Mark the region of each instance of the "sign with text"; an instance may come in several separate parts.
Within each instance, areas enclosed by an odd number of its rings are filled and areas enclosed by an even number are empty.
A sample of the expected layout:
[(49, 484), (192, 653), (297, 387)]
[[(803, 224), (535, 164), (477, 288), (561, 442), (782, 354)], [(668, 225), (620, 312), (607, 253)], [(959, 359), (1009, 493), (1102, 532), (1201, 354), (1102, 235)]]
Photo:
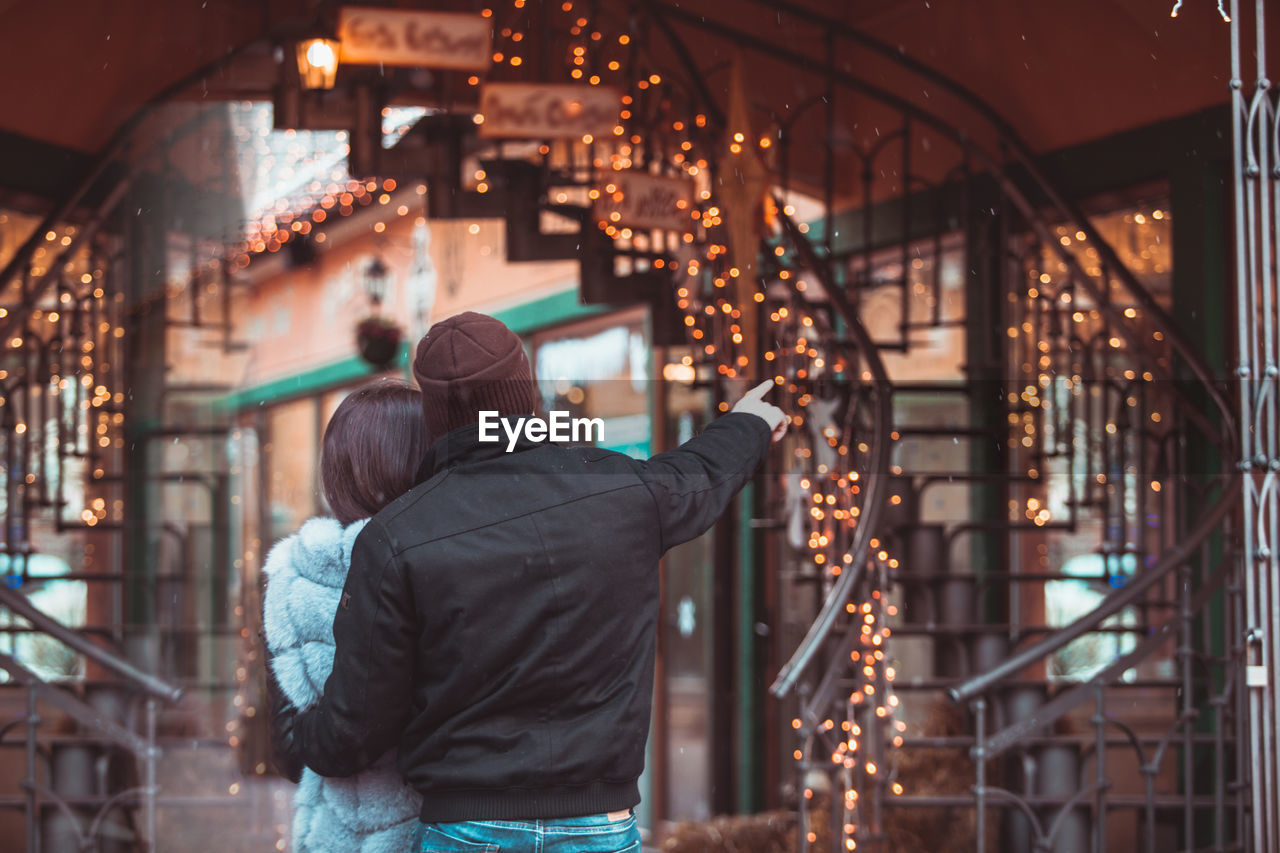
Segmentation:
[(690, 213), (694, 190), (692, 182), (682, 178), (657, 176), (642, 172), (619, 171), (606, 174), (605, 183), (597, 188), (600, 194), (596, 204), (596, 213), (599, 218), (632, 228), (690, 231), (695, 223)]
[(588, 134), (600, 137), (611, 135), (618, 121), (622, 94), (615, 88), (569, 84), (517, 83), (487, 83), (481, 92), (480, 110), (483, 120), (479, 129), (481, 136), (493, 138), (499, 137), (543, 139), (581, 137)]
[(473, 14), (417, 11), (374, 7), (347, 6), (340, 8), (338, 28), (341, 62), (355, 64), (381, 64), (389, 66), (417, 66), (448, 69), (481, 70), (488, 68), (491, 61), (491, 25), (489, 19)]

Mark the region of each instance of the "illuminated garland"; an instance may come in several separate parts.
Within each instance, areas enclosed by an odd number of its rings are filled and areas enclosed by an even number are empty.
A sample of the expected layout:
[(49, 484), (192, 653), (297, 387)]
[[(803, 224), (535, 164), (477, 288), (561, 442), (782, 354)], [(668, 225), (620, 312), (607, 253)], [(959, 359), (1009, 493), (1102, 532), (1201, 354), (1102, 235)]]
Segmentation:
[[(121, 450), (124, 396), (118, 364), (112, 364), (111, 350), (118, 347), (125, 331), (119, 319), (123, 293), (107, 294), (104, 286), (105, 264), (94, 259), (92, 250), (78, 249), (68, 258), (79, 229), (71, 224), (46, 232), (44, 243), (33, 250), (30, 271), (32, 281), (48, 275), (55, 265), (62, 270), (57, 282), (26, 316), (24, 325), (4, 343), (5, 350), (19, 359), (13, 370), (0, 368), (0, 406), (17, 406), (20, 401), (10, 399), (22, 385), (27, 387), (29, 407), (40, 412), (42, 396), (50, 400), (49, 422), (33, 422), (34, 411), (24, 411), (12, 416), (10, 441), (18, 440), (26, 446), (19, 456), (21, 467), (28, 472), (17, 490), (47, 490), (51, 484), (41, 480), (37, 472), (45, 472), (54, 481), (67, 477), (60, 464), (52, 472), (40, 457), (58, 446), (58, 454), (67, 453), (100, 462), (104, 453)], [(59, 508), (59, 525), (93, 527), (107, 520), (120, 522), (124, 507), (118, 499), (109, 507), (106, 499), (87, 488), (79, 511), (70, 506), (71, 519)], [(90, 483), (103, 480), (107, 471), (100, 464), (84, 472)], [(48, 432), (52, 424), (69, 419), (70, 434)], [(48, 375), (32, 376), (30, 372), (48, 369)], [(9, 310), (0, 307), (0, 320), (9, 316)], [(21, 543), (8, 543), (10, 548), (21, 549)]]
[[(1020, 459), (1030, 495), (1010, 502), (1011, 521), (1045, 527), (1058, 521), (1050, 491), (1051, 478), (1067, 476), (1067, 466), (1050, 464), (1053, 459), (1083, 453), (1079, 428), (1072, 420), (1072, 402), (1094, 392), (1103, 383), (1136, 389), (1138, 383), (1158, 390), (1152, 371), (1141, 368), (1128, 343), (1097, 304), (1078, 288), (1058, 250), (1069, 252), (1082, 270), (1108, 294), (1109, 308), (1123, 318), (1141, 340), (1149, 339), (1158, 367), (1167, 368), (1171, 361), (1165, 334), (1153, 326), (1138, 305), (1126, 304), (1126, 291), (1115, 281), (1106, 280), (1100, 257), (1082, 229), (1056, 228), (1057, 248), (1037, 245), (1023, 263), (1026, 286), (1022, 294), (1009, 294), (1015, 308), (1015, 322), (1006, 329), (1014, 368), (1022, 378), (1022, 386), (1008, 393), (1009, 446)], [(1170, 215), (1161, 206), (1124, 215), (1125, 227), (1137, 226), (1149, 238), (1120, 260), (1137, 275), (1164, 275), (1169, 269), (1169, 241), (1159, 236), (1170, 227)], [(1159, 404), (1170, 404), (1160, 393), (1141, 407), (1135, 391), (1123, 394), (1124, 410), (1145, 421), (1129, 427), (1146, 430), (1159, 429), (1167, 420)], [(1101, 441), (1113, 440), (1122, 429), (1120, 418), (1131, 415), (1113, 411), (1098, 423)], [(1068, 485), (1068, 490), (1106, 488), (1113, 477), (1108, 471), (1098, 471), (1090, 484)], [(1163, 485), (1155, 478), (1144, 486), (1157, 494)], [(1099, 361), (1105, 362), (1100, 375), (1092, 375)]]

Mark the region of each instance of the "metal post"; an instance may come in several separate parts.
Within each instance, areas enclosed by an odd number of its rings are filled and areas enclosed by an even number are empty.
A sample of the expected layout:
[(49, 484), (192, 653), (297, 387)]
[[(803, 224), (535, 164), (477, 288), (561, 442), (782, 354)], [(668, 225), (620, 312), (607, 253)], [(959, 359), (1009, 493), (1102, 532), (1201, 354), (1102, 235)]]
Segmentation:
[(1268, 83), (1265, 76), (1264, 0), (1254, 2), (1257, 74), (1254, 91), (1247, 96), (1244, 91), (1240, 0), (1231, 0), (1230, 29), (1235, 231), (1237, 375), (1240, 411), (1239, 440), (1243, 520), (1241, 565), (1244, 584), (1245, 623), (1241, 627), (1245, 643), (1240, 663), (1244, 668), (1243, 688), (1247, 693), (1252, 849), (1273, 849), (1277, 840), (1273, 797), (1275, 774), (1272, 735), (1275, 724), (1272, 647), (1275, 637), (1267, 637), (1263, 624), (1271, 602), (1270, 576), (1280, 568), (1277, 552), (1260, 539), (1274, 485), (1274, 472), (1267, 472), (1275, 452), (1268, 454), (1276, 436), (1266, 430), (1273, 420), (1258, 411), (1263, 384), (1274, 384), (1276, 366), (1271, 348), (1273, 318), (1258, 304), (1260, 290), (1271, 284), (1269, 274), (1275, 239), (1266, 228), (1268, 199), (1265, 187), (1271, 177), (1259, 167), (1258, 149), (1268, 149), (1270, 133)]
[[(802, 748), (802, 760), (797, 763), (797, 787), (801, 795), (799, 802), (798, 831), (797, 853), (809, 853), (811, 846), (809, 839), (809, 835), (811, 831), (811, 813), (810, 804), (812, 795), (808, 786), (808, 775), (811, 765), (811, 750), (813, 746), (813, 739), (810, 735)], [(799, 704), (802, 709), (804, 705), (803, 696)]]
[(1095, 686), (1095, 713), (1092, 721), (1095, 727), (1095, 764), (1097, 789), (1095, 795), (1095, 836), (1093, 853), (1106, 853), (1106, 790), (1108, 784), (1106, 774), (1106, 747), (1105, 686), (1100, 683)]
[(26, 810), (26, 828), (27, 848), (30, 853), (40, 853), (41, 846), (39, 826), (40, 822), (40, 805), (37, 780), (37, 728), (40, 722), (37, 712), (37, 699), (36, 690), (33, 685), (27, 685), (27, 706), (25, 726), (26, 778), (25, 782)]
[(975, 719), (975, 744), (972, 750), (972, 754), (975, 765), (975, 785), (974, 789), (976, 818), (975, 828), (976, 838), (976, 850), (980, 853), (985, 853), (986, 827), (986, 817), (985, 813), (986, 801), (985, 741), (986, 733), (985, 717), (986, 711), (986, 700), (982, 696), (973, 701), (971, 706)]
[(1189, 562), (1184, 562), (1178, 571), (1180, 618), (1177, 658), (1180, 665), (1182, 684), (1182, 704), (1180, 715), (1183, 733), (1182, 764), (1184, 806), (1183, 825), (1183, 846), (1187, 849), (1195, 849), (1194, 830), (1194, 812), (1195, 778), (1194, 755), (1195, 744), (1193, 723), (1195, 716), (1193, 697), (1194, 684), (1192, 665), (1193, 650), (1192, 646), (1193, 616), (1191, 606), (1191, 570)]
[(758, 574), (754, 532), (750, 521), (755, 516), (756, 490), (749, 482), (738, 499), (737, 562), (740, 570), (736, 586), (737, 631), (736, 688), (737, 696), (736, 810), (741, 814), (759, 810), (757, 792), (761, 787), (759, 770), (760, 758), (758, 752), (761, 741), (756, 709), (758, 700), (756, 615)]
[(144, 829), (143, 850), (154, 851), (157, 834), (156, 802), (157, 790), (157, 767), (158, 749), (156, 745), (156, 738), (158, 707), (156, 699), (149, 697), (146, 702), (146, 754), (144, 760)]
[(1225, 727), (1227, 723), (1226, 709), (1228, 698), (1225, 692), (1213, 697), (1210, 704), (1214, 710), (1213, 724), (1215, 757), (1214, 762), (1215, 773), (1214, 802), (1214, 851), (1222, 851), (1225, 847), (1227, 816), (1226, 799), (1226, 758)]
[[(1257, 553), (1263, 606), (1260, 611), (1267, 616), (1262, 625), (1267, 646), (1263, 656), (1269, 663), (1266, 691), (1269, 714), (1260, 721), (1264, 724), (1266, 803), (1269, 843), (1274, 848), (1280, 842), (1280, 816), (1277, 812), (1277, 792), (1280, 785), (1273, 753), (1277, 746), (1276, 723), (1275, 667), (1280, 657), (1280, 617), (1275, 602), (1276, 540), (1275, 474), (1277, 465), (1277, 414), (1274, 393), (1261, 394), (1256, 434), (1262, 437), (1261, 455), (1254, 459), (1264, 477), (1259, 487), (1257, 522), (1259, 545)], [(1272, 108), (1258, 113), (1258, 149), (1257, 264), (1254, 278), (1260, 278), (1261, 302), (1257, 316), (1261, 322), (1260, 357), (1255, 365), (1261, 368), (1268, 391), (1274, 391), (1277, 373), (1274, 316), (1276, 282), (1271, 278), (1275, 247), (1273, 213), (1271, 148), (1275, 135)], [(1266, 66), (1265, 0), (1257, 0), (1254, 26), (1256, 39), (1257, 95), (1269, 108), (1272, 104)]]
[(1155, 842), (1156, 822), (1155, 797), (1155, 778), (1158, 768), (1154, 764), (1143, 766), (1145, 790), (1145, 816), (1146, 834), (1145, 845), (1147, 853), (1156, 853)]

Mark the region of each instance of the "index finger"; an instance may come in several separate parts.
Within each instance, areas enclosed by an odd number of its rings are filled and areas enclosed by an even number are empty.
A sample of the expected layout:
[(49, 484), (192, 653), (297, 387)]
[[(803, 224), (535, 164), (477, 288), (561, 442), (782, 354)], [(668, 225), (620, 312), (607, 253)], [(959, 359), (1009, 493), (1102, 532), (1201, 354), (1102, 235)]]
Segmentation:
[(758, 385), (746, 392), (743, 396), (745, 398), (751, 398), (757, 400), (763, 400), (764, 395), (775, 385), (774, 380), (770, 379), (766, 379)]

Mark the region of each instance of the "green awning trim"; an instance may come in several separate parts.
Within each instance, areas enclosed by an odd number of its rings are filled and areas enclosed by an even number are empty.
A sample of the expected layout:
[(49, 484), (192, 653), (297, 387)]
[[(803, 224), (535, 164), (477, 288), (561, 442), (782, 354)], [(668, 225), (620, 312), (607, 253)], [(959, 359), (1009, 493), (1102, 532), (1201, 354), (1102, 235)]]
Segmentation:
[(492, 316), (500, 320), (516, 333), (521, 335), (564, 322), (594, 316), (611, 310), (612, 306), (580, 304), (578, 288), (572, 288), (501, 310), (490, 312)]
[[(356, 355), (335, 362), (231, 393), (217, 402), (215, 408), (222, 411), (239, 411), (318, 393), (381, 374), (368, 363)], [(393, 367), (397, 373), (403, 374), (407, 368), (410, 349), (410, 345), (407, 341), (403, 343)]]

